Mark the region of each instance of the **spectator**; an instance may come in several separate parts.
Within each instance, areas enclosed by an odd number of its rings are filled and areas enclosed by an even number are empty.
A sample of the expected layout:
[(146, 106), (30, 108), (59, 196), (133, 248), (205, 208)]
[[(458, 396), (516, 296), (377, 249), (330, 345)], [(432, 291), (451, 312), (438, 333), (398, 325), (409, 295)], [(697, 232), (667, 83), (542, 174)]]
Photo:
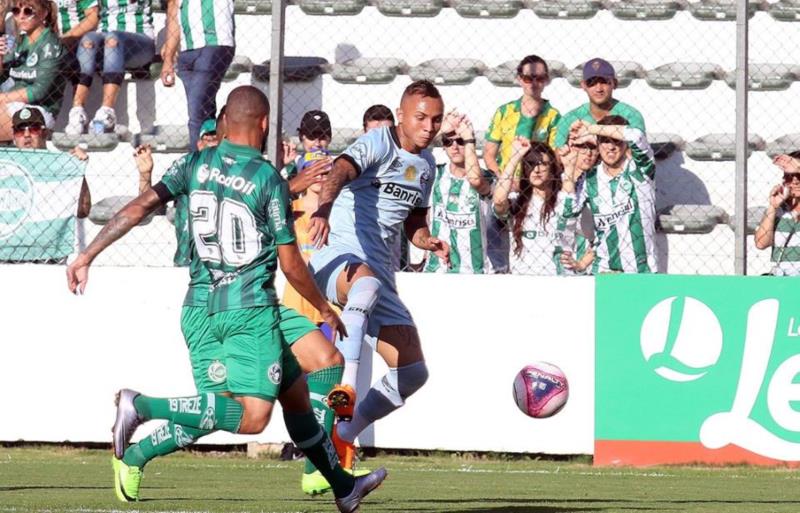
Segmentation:
[[(526, 137), (517, 137), (512, 144), (512, 153), (494, 190), (492, 204), (495, 215), (510, 222), (513, 242), (513, 254), (510, 265), (512, 274), (556, 275), (568, 274), (568, 268), (575, 267), (580, 271), (586, 267), (586, 262), (572, 262), (566, 267), (561, 257), (565, 248), (572, 250), (576, 221), (571, 215), (574, 208), (575, 194), (568, 191), (567, 184), (572, 184), (573, 176), (562, 182), (561, 168), (554, 152), (545, 142), (530, 142)], [(513, 179), (516, 169), (521, 165), (521, 172), (518, 195), (512, 199)]]
[(204, 121), (200, 128), (195, 146), (199, 151), (207, 147), (212, 147), (218, 145), (217, 132), (217, 124), (216, 119), (212, 118)]
[(305, 113), (302, 118), (298, 131), (304, 151), (303, 155), (298, 155), (293, 145), (288, 141), (283, 142), (284, 154), (283, 159), (284, 167), (281, 171), (282, 176), (290, 182), (290, 194), (298, 194), (298, 191), (307, 189), (310, 184), (303, 181), (303, 186), (296, 185), (292, 188), (292, 181), (310, 158), (317, 159), (322, 154), (327, 154), (332, 137), (332, 127), (328, 116), (324, 111), (313, 110)]
[(653, 152), (643, 131), (637, 128), (629, 127), (626, 119), (619, 116), (607, 116), (599, 121), (597, 125), (591, 125), (582, 120), (575, 121), (571, 129), (571, 136), (581, 139), (594, 134), (597, 138), (601, 163), (589, 171), (577, 186), (578, 200), (573, 214), (577, 215), (586, 205), (591, 209), (595, 230), (593, 272), (651, 273), (656, 271), (654, 240), (655, 230), (655, 179), (656, 167)]
[(171, 87), (175, 84), (175, 71), (183, 83), (187, 100), (189, 119), (190, 147), (196, 147), (202, 121), (216, 116), (216, 96), (223, 78), (233, 59), (235, 52), (234, 0), (167, 0), (167, 36), (161, 52), (163, 60), (161, 79), (164, 86)]
[(481, 169), (476, 151), (476, 143), (472, 124), (466, 116), (453, 111), (446, 116), (442, 126), (442, 142), (450, 163), (437, 165), (432, 191), (432, 224), (431, 235), (450, 244), (450, 266), (443, 263), (439, 257), (431, 253), (424, 268), (425, 272), (441, 272), (482, 274), (485, 268), (486, 250), (485, 246), (486, 234), (484, 214), (491, 191), (494, 176), (490, 171)]
[(86, 33), (79, 42), (77, 53), (80, 71), (66, 130), (67, 134), (80, 134), (86, 132), (88, 116), (84, 108), (98, 63), (102, 62), (103, 96), (101, 106), (96, 112), (92, 120), (92, 132), (97, 133), (114, 132), (116, 124), (116, 102), (126, 69), (139, 68), (150, 64), (155, 53), (154, 32), (152, 23), (151, 0), (144, 0), (133, 2), (119, 2), (115, 0), (100, 0), (99, 31)]
[(76, 65), (76, 52), (78, 44), (82, 37), (90, 32), (96, 30), (99, 22), (99, 9), (97, 0), (60, 0), (57, 2), (58, 8), (58, 14), (57, 21), (62, 43), (68, 52), (70, 60), (75, 61)]
[[(48, 129), (41, 109), (32, 107), (24, 107), (13, 115), (12, 123), (14, 144), (17, 149), (46, 149), (46, 143), (48, 136)], [(82, 181), (78, 202), (76, 217), (80, 219), (88, 217), (91, 207), (91, 194), (85, 176)], [(83, 162), (88, 162), (89, 157), (80, 147), (76, 147), (69, 153)]]
[(772, 247), (771, 259), (773, 263), (771, 274), (778, 276), (795, 276), (800, 275), (800, 222), (800, 151), (796, 151), (786, 155), (778, 155), (773, 162), (783, 171), (783, 183), (772, 188), (768, 200), (768, 207), (760, 223), (755, 232), (754, 241), (757, 248), (762, 250)]
[(395, 125), (395, 120), (391, 111), (387, 106), (380, 104), (370, 106), (364, 113), (363, 118), (363, 132), (366, 133), (371, 129), (383, 126), (388, 126), (390, 127)]
[(58, 37), (56, 20), (57, 14), (55, 4), (47, 0), (18, 0), (11, 9), (18, 30), (25, 33), (19, 35), (13, 48), (8, 47), (8, 39), (4, 37), (0, 38), (0, 53), (3, 57), (0, 72), (0, 140), (7, 141), (12, 139), (12, 115), (27, 105), (36, 105), (40, 109), (46, 128), (51, 130), (63, 96), (64, 82), (62, 71), (64, 49)]
[[(487, 168), (497, 176), (501, 174), (511, 156), (511, 146), (516, 137), (522, 137), (532, 141), (538, 141), (553, 145), (560, 114), (541, 94), (550, 81), (548, 64), (538, 55), (529, 55), (522, 59), (517, 67), (517, 82), (522, 88), (522, 96), (518, 99), (500, 106), (495, 112), (487, 133), (484, 151), (484, 161)], [(487, 255), (493, 272), (508, 272), (509, 242), (508, 229), (498, 218), (490, 217), (487, 229)]]
[[(568, 145), (559, 149), (559, 155), (564, 171), (562, 175), (563, 181), (563, 190), (568, 193), (573, 193), (580, 178), (597, 164), (599, 155), (596, 136), (590, 135), (580, 139), (570, 138)], [(590, 246), (594, 233), (592, 214), (589, 209), (585, 208), (577, 213), (580, 217), (575, 230), (575, 240), (573, 248), (563, 247), (561, 261), (565, 268), (579, 274), (586, 272), (593, 260), (594, 253)]]
[(609, 62), (599, 58), (595, 58), (586, 62), (583, 67), (582, 74), (581, 88), (586, 92), (589, 102), (565, 114), (559, 122), (555, 139), (555, 147), (559, 148), (567, 144), (570, 128), (576, 120), (582, 120), (593, 125), (607, 116), (614, 115), (625, 118), (631, 127), (646, 132), (644, 119), (638, 110), (631, 106), (613, 98), (613, 92), (618, 85), (615, 70)]

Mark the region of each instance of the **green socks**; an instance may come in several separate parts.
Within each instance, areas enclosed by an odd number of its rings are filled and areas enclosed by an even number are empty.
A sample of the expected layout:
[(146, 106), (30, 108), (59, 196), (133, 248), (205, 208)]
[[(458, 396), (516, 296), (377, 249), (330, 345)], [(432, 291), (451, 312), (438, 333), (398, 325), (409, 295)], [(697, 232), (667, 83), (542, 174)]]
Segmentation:
[(199, 438), (213, 432), (206, 430), (202, 430), (169, 422), (153, 431), (150, 435), (142, 439), (137, 443), (128, 447), (122, 460), (125, 464), (142, 468), (155, 457), (167, 455), (193, 443)]
[(142, 395), (137, 396), (134, 401), (134, 406), (138, 414), (146, 420), (157, 419), (169, 420), (186, 427), (204, 430), (222, 430), (237, 433), (243, 413), (243, 407), (235, 399), (212, 393), (205, 393), (197, 396), (176, 398), (154, 398)]
[(336, 498), (344, 497), (350, 494), (354, 485), (354, 478), (340, 467), (338, 455), (329, 438), (316, 422), (315, 415), (311, 412), (299, 414), (291, 413), (284, 411), (284, 419), (287, 430), (294, 444), (301, 449), (332, 486)]
[[(330, 438), (334, 423), (334, 413), (328, 406), (326, 400), (328, 394), (335, 385), (341, 382), (343, 371), (343, 366), (339, 365), (318, 370), (307, 375), (307, 382), (309, 390), (312, 409), (317, 421), (321, 426)], [(306, 458), (304, 473), (309, 474), (317, 470), (310, 458)]]

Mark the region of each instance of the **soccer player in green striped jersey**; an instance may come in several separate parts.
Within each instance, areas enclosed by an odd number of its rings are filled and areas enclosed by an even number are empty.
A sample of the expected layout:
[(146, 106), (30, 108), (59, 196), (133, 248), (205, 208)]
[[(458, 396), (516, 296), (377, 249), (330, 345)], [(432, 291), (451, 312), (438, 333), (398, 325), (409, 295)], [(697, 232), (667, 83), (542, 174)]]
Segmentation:
[(596, 125), (590, 125), (581, 120), (575, 122), (571, 129), (575, 137), (581, 138), (591, 134), (597, 137), (601, 163), (586, 174), (584, 178), (578, 185), (578, 200), (576, 204), (575, 215), (587, 204), (591, 210), (595, 229), (595, 258), (591, 268), (594, 273), (602, 272), (650, 273), (656, 271), (654, 239), (655, 231), (655, 179), (656, 167), (653, 152), (643, 131), (628, 126), (627, 120), (619, 116), (606, 116)]
[(130, 230), (142, 218), (177, 195), (188, 194), (192, 216), (192, 231), (198, 255), (213, 278), (208, 305), (211, 329), (224, 346), (228, 388), (235, 398), (216, 393), (177, 398), (151, 398), (126, 389), (118, 394), (117, 418), (114, 428), (115, 467), (134, 432), (143, 421), (157, 418), (171, 421), (182, 429), (219, 430), (241, 433), (258, 433), (268, 424), (275, 398), (281, 400), (287, 429), (295, 444), (302, 449), (331, 484), (339, 511), (355, 512), (363, 497), (379, 485), (386, 476), (384, 468), (356, 479), (341, 469), (335, 449), (314, 418), (308, 398), (308, 389), (297, 364), (279, 330), (279, 312), (273, 282), (278, 260), (288, 281), (312, 302), (331, 325), (343, 331), (341, 322), (316, 288), (296, 247), (286, 185), (271, 165), (262, 158), (259, 151), (266, 137), (269, 107), (265, 95), (252, 86), (240, 86), (230, 93), (226, 107), (227, 140), (219, 146), (186, 156), (171, 168), (162, 181), (123, 208), (67, 270), (69, 289), (82, 293), (88, 280), (88, 267), (101, 250)]
[(800, 275), (800, 150), (786, 155), (775, 156), (774, 162), (783, 172), (783, 182), (773, 187), (770, 192), (768, 206), (760, 223), (755, 232), (754, 238), (755, 246), (759, 249), (773, 248), (771, 258), (774, 265), (770, 274), (784, 276), (795, 276)]
[(442, 142), (451, 164), (441, 164), (436, 166), (432, 195), (432, 236), (449, 242), (450, 248), (450, 265), (445, 265), (436, 254), (431, 253), (424, 268), (425, 272), (471, 273), (480, 274), (485, 272), (486, 244), (486, 232), (485, 217), (494, 176), (489, 170), (481, 170), (476, 150), (473, 126), (466, 116), (453, 111), (444, 119)]

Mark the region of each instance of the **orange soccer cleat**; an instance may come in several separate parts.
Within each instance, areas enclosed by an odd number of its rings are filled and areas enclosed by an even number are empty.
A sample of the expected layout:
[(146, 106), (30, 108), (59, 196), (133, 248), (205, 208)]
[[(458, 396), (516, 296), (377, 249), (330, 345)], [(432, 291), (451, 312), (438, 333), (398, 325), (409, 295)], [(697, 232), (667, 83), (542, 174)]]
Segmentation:
[(356, 453), (355, 445), (342, 439), (338, 435), (339, 422), (337, 421), (333, 428), (331, 436), (331, 440), (336, 450), (340, 460), (340, 464), (343, 469), (352, 473), (354, 469)]
[(327, 397), (327, 404), (334, 412), (339, 419), (350, 420), (353, 416), (355, 403), (356, 401), (356, 393), (352, 386), (339, 384), (335, 386), (329, 393)]

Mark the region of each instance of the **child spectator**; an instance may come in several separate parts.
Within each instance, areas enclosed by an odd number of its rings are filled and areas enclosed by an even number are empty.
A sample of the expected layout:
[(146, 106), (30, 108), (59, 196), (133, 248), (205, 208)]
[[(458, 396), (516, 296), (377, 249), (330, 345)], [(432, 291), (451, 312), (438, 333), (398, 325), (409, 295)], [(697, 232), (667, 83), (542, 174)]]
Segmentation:
[(40, 109), (45, 127), (51, 130), (63, 96), (64, 82), (62, 68), (64, 49), (58, 37), (58, 30), (56, 21), (57, 13), (55, 4), (47, 0), (20, 0), (10, 8), (17, 28), (20, 32), (12, 49), (8, 45), (9, 38), (0, 37), (0, 54), (2, 58), (0, 75), (0, 140), (7, 141), (12, 139), (12, 116), (27, 104), (36, 106)]
[(772, 247), (771, 259), (774, 265), (771, 274), (781, 276), (795, 276), (800, 275), (800, 210), (800, 151), (796, 151), (786, 155), (779, 155), (773, 161), (783, 172), (782, 183), (773, 187), (770, 192), (767, 209), (760, 223), (755, 232), (754, 241), (757, 248), (762, 250)]
[(67, 134), (80, 134), (86, 132), (88, 116), (84, 108), (93, 78), (100, 62), (103, 85), (103, 95), (101, 107), (97, 110), (92, 120), (92, 131), (96, 133), (113, 132), (116, 125), (116, 102), (126, 69), (139, 68), (150, 64), (155, 53), (154, 32), (152, 23), (151, 0), (144, 0), (133, 2), (124, 2), (117, 0), (100, 0), (99, 31), (86, 33), (81, 39), (77, 51), (77, 55), (80, 71), (67, 126), (65, 130)]
[(290, 143), (284, 141), (284, 167), (281, 171), (282, 176), (290, 182), (290, 192), (295, 195), (302, 190), (306, 190), (311, 183), (305, 183), (301, 186), (292, 186), (292, 181), (301, 170), (306, 159), (315, 153), (326, 153), (332, 139), (332, 127), (328, 116), (324, 111), (313, 110), (305, 113), (302, 118), (298, 131), (303, 149), (303, 155), (298, 155)]

